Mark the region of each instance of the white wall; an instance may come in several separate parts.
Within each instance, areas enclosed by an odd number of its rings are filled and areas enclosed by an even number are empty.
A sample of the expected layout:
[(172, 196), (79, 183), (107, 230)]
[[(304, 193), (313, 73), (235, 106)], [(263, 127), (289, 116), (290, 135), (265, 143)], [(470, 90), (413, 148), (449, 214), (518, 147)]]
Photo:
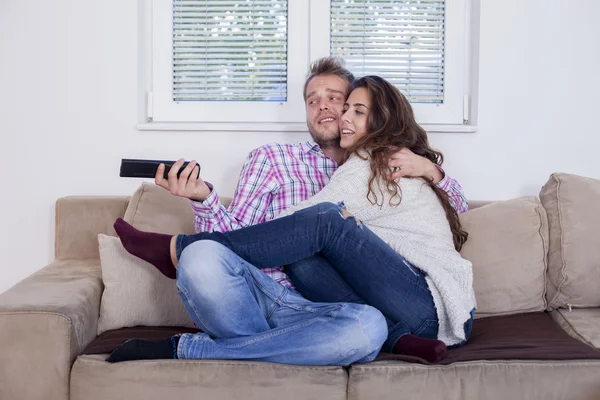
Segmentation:
[[(160, 132), (142, 132), (135, 129), (137, 120), (138, 55), (137, 2), (133, 0), (107, 0), (100, 2), (67, 0), (43, 1), (0, 0), (0, 154), (3, 167), (0, 202), (0, 292), (51, 261), (53, 257), (54, 201), (59, 197), (69, 195), (129, 195), (140, 182), (117, 177), (120, 158), (196, 158), (202, 162), (204, 177), (214, 183), (221, 194), (230, 195), (233, 191), (241, 163), (250, 149), (271, 141), (302, 141), (308, 134)], [(600, 66), (600, 25), (594, 21), (600, 13), (600, 3), (595, 0), (482, 0), (481, 15), (479, 106), (479, 131), (474, 134), (433, 134), (430, 141), (446, 154), (446, 170), (461, 182), (470, 199), (505, 199), (523, 195), (535, 195), (553, 171), (563, 171), (600, 178), (600, 167), (596, 165), (597, 150), (600, 145), (596, 119), (599, 106), (600, 81), (596, 76)]]

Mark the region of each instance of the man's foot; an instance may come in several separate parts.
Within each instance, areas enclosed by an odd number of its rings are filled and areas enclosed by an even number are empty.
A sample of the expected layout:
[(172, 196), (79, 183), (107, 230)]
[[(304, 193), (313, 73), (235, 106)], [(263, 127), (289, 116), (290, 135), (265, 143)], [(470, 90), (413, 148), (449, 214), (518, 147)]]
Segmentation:
[(169, 359), (177, 359), (177, 347), (179, 340), (179, 336), (174, 336), (166, 339), (155, 341), (136, 339), (130, 339), (114, 350), (106, 361), (110, 363), (134, 360)]
[(176, 270), (171, 257), (171, 240), (173, 236), (164, 234), (144, 232), (138, 230), (119, 217), (114, 224), (114, 228), (118, 235), (125, 249), (133, 255), (153, 265), (164, 275), (172, 279), (176, 279)]
[(443, 342), (435, 339), (429, 339), (423, 338), (413, 335), (408, 334), (399, 338), (393, 347), (392, 353), (414, 356), (424, 359), (432, 363), (440, 362), (446, 356), (447, 348)]

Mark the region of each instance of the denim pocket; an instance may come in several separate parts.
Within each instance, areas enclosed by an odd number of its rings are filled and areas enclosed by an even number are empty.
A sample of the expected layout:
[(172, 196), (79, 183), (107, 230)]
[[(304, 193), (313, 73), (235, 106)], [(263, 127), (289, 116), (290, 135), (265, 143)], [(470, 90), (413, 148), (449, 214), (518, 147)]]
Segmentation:
[(437, 339), (438, 330), (439, 328), (437, 320), (426, 319), (421, 325), (413, 334), (413, 335), (425, 338), (432, 339)]

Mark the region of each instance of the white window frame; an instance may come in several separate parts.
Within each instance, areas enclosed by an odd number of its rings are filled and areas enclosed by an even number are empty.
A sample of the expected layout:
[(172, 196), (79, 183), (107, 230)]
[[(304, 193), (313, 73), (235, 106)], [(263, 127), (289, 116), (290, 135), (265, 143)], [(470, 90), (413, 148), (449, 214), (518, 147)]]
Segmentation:
[[(142, 48), (143, 78), (141, 109), (142, 120), (137, 128), (141, 130), (253, 131), (293, 131), (306, 132), (305, 109), (302, 92), (305, 78), (311, 61), (330, 54), (330, 8), (328, 0), (291, 0), (288, 4), (288, 93), (286, 102), (189, 102), (173, 103), (172, 98), (172, 0), (151, 0), (139, 3), (141, 8), (141, 33), (145, 42)], [(472, 125), (471, 104), (471, 0), (446, 0), (445, 65), (444, 79), (445, 83), (443, 104), (412, 104), (418, 122), (429, 132), (476, 132), (476, 126)]]

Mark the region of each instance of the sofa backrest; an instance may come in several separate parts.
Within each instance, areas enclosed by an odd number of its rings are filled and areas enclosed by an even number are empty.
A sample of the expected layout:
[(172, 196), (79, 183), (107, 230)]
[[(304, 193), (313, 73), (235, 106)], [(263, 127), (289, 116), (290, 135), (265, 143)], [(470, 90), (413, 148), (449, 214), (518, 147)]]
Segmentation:
[(55, 205), (55, 260), (80, 259), (99, 259), (99, 250), (97, 236), (100, 232), (109, 235), (117, 235), (112, 226), (118, 217), (123, 217), (128, 205), (129, 197), (94, 197), (71, 196), (58, 199)]
[[(473, 263), (474, 287), (478, 304), (477, 317), (538, 311), (571, 305), (600, 307), (600, 292), (597, 288), (600, 281), (600, 181), (566, 174), (554, 174), (541, 192), (541, 201), (536, 197), (526, 197), (504, 201), (488, 202), (470, 202), (470, 211), (460, 216), (464, 229), (471, 235), (460, 254)], [(137, 228), (174, 234), (194, 232), (193, 213), (188, 200), (174, 196), (153, 184), (144, 183), (131, 197), (67, 197), (58, 200), (56, 206), (56, 259), (85, 259), (98, 258), (97, 233), (115, 235), (112, 225), (115, 219), (122, 216)], [(230, 203), (230, 198), (220, 198), (225, 207)]]
[(460, 254), (473, 263), (473, 282), (477, 303), (476, 317), (480, 317), (542, 311), (546, 309), (545, 292), (545, 279), (547, 267), (548, 227), (546, 213), (537, 197), (524, 197), (516, 199), (495, 202), (473, 209), (461, 215), (460, 219), (464, 229), (470, 234)]
[(548, 214), (550, 233), (548, 283), (547, 298), (550, 309), (573, 306), (582, 308), (600, 307), (600, 180), (569, 174), (557, 173), (552, 175), (541, 191), (540, 198)]

